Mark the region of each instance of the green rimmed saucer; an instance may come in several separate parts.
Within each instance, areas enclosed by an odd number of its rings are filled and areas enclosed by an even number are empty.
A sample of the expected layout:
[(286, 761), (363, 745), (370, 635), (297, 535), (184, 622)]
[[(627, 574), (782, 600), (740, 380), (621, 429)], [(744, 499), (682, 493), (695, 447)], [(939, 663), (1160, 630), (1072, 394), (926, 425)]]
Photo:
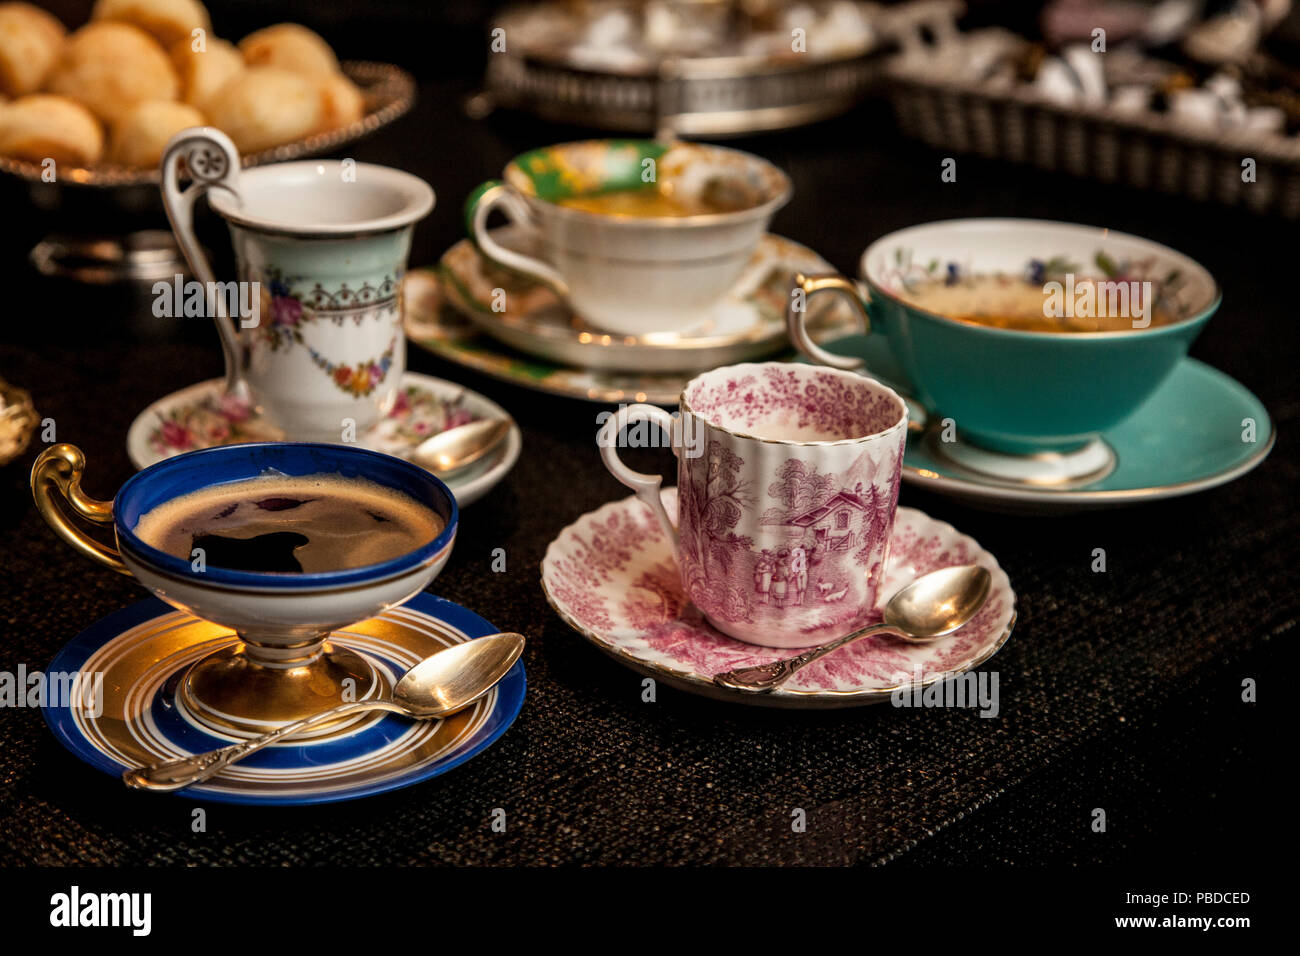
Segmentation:
[[(1029, 468), (1029, 478), (1001, 477), (964, 466), (971, 448), (959, 439), (951, 444), (942, 442), (942, 422), (934, 415), (909, 437), (902, 469), (905, 482), (982, 507), (1021, 512), (1061, 513), (1125, 505), (1195, 493), (1232, 481), (1258, 466), (1272, 449), (1276, 436), (1272, 420), (1262, 403), (1246, 388), (1227, 375), (1195, 359), (1185, 358), (1143, 405), (1128, 418), (1102, 433), (1092, 452), (1102, 455), (1098, 477), (1053, 483), (1051, 476), (1057, 455), (1026, 459), (1004, 456), (1010, 474), (1016, 466), (1037, 462), (1043, 466), (1039, 477)], [(906, 392), (907, 380), (883, 336), (849, 336), (826, 346), (829, 352), (863, 358), (866, 373)]]
[(482, 331), (448, 302), (436, 271), (429, 268), (409, 269), (403, 280), (404, 326), (409, 341), (452, 363), (509, 383), (555, 395), (602, 403), (643, 402), (665, 405), (675, 405), (689, 374), (638, 374), (569, 367), (533, 357), (506, 347)]

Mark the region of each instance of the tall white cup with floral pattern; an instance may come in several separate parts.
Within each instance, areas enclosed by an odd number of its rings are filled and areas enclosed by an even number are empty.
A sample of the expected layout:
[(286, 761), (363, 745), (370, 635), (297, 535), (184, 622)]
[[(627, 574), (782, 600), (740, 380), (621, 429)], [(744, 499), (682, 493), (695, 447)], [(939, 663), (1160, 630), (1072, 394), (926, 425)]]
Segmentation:
[[(907, 406), (892, 389), (858, 374), (803, 364), (763, 363), (724, 367), (698, 376), (682, 392), (678, 416), (651, 405), (627, 406), (605, 422), (597, 439), (607, 468), (652, 510), (673, 541), (684, 590), (713, 626), (738, 640), (773, 647), (803, 647), (824, 643), (870, 622), (875, 615), (896, 510), (907, 427)], [(618, 457), (618, 442), (625, 425), (648, 420), (670, 434), (678, 465), (678, 507), (675, 527), (660, 500), (661, 477), (632, 471)]]
[[(206, 292), (207, 313), (215, 319), (226, 357), (226, 392), (246, 396), (292, 440), (343, 442), (378, 421), (394, 402), (406, 362), (400, 289), (415, 223), (432, 211), (435, 194), (425, 181), (399, 170), (347, 160), (312, 160), (241, 169), (237, 150), (225, 134), (211, 127), (184, 129), (171, 140), (162, 159), (162, 196), (174, 233), (195, 277)], [(206, 192), (212, 208), (228, 222), (236, 255), (238, 282), (218, 283), (193, 230), (193, 203)], [(193, 182), (183, 191), (179, 185), (183, 167)]]

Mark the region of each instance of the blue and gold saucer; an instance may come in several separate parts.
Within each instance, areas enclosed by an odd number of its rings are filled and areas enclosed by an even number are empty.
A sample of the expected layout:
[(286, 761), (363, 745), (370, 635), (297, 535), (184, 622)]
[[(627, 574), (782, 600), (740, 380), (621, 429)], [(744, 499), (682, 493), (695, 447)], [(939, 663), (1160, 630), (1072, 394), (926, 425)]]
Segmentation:
[[(981, 507), (1017, 512), (1062, 513), (1125, 505), (1189, 494), (1222, 485), (1247, 473), (1265, 459), (1275, 443), (1275, 430), (1265, 407), (1252, 393), (1229, 376), (1197, 360), (1185, 357), (1156, 391), (1133, 414), (1075, 453), (1016, 456), (987, 452), (962, 440), (958, 429), (946, 428), (944, 419), (909, 400), (912, 428), (903, 462), (903, 479), (913, 485)], [(905, 394), (912, 391), (884, 336), (855, 335), (824, 346), (830, 352), (864, 359), (863, 371)], [(996, 379), (991, 376), (989, 388), (997, 388)]]
[[(238, 640), (232, 631), (177, 610), (154, 598), (117, 611), (88, 628), (56, 655), (46, 673), (77, 675), (77, 686), (44, 706), (45, 719), (60, 742), (85, 762), (116, 777), (129, 767), (205, 752), (232, 743), (238, 738), (221, 736), (187, 715), (175, 692), (189, 666)], [(504, 734), (521, 709), (527, 683), (521, 660), (491, 692), (468, 709), (441, 720), (415, 721), (384, 713), (312, 738), (267, 747), (205, 782), (179, 792), (183, 795), (210, 802), (265, 805), (300, 805), (350, 800), (414, 784), (440, 775), (477, 755)], [(414, 663), (445, 647), (499, 631), (470, 610), (423, 592), (404, 605), (331, 635), (330, 642), (362, 655), (392, 686)]]

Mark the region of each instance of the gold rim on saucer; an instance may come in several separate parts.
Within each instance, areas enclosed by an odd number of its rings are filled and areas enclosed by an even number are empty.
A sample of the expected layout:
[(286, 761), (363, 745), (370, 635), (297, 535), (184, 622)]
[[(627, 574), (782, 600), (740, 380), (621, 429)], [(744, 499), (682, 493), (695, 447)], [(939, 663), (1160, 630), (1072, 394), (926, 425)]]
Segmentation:
[[(541, 282), (519, 277), (510, 270), (486, 263), (468, 238), (452, 245), (439, 260), (438, 273), (445, 301), (483, 331), (509, 347), (546, 360), (585, 369), (639, 373), (694, 373), (728, 364), (758, 359), (789, 349), (784, 319), (785, 299), (796, 271), (829, 269), (824, 259), (808, 247), (769, 232), (765, 234), (746, 269), (715, 314), (722, 317), (729, 307), (749, 310), (751, 320), (733, 329), (718, 331), (702, 328), (699, 333), (665, 332), (631, 335), (605, 332), (577, 315)], [(845, 334), (855, 329), (855, 319), (847, 303), (837, 300), (821, 302), (809, 317), (809, 329), (819, 341)], [(509, 226), (492, 231), (497, 240), (509, 247), (522, 246), (521, 233)], [(491, 285), (491, 292), (504, 291), (505, 308), (499, 311), (483, 300), (486, 284), (499, 281), (505, 285)], [(521, 307), (510, 307), (521, 299), (528, 303)]]
[[(194, 663), (239, 643), (230, 630), (150, 600), (123, 609), (96, 623), (60, 652), (53, 664), (81, 675), (63, 700), (45, 705), (45, 718), (61, 743), (84, 761), (117, 777), (123, 769), (192, 755), (230, 741), (234, 735), (195, 723), (180, 698), (181, 686)], [(226, 768), (217, 777), (186, 789), (181, 795), (216, 802), (269, 805), (296, 805), (353, 799), (427, 780), (470, 759), (505, 733), (519, 712), (526, 690), (521, 661), (503, 681), (467, 709), (439, 720), (411, 721), (389, 715), (367, 715), (354, 724), (333, 726), (321, 734), (268, 748), (263, 757)], [(490, 624), (464, 608), (425, 593), (402, 606), (333, 633), (331, 640), (378, 672), (389, 686), (412, 666), (435, 652), (496, 630)]]

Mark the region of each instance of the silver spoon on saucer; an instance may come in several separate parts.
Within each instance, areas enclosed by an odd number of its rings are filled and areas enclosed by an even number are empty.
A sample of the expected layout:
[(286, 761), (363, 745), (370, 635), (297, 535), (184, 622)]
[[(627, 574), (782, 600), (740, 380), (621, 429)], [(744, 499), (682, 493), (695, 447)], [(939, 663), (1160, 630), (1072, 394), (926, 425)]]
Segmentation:
[(847, 645), (872, 635), (885, 634), (906, 642), (925, 643), (952, 633), (970, 621), (985, 603), (991, 588), (991, 574), (979, 565), (961, 565), (937, 570), (921, 576), (894, 594), (885, 607), (883, 622), (860, 629), (829, 643), (813, 648), (793, 657), (761, 665), (742, 668), (714, 675), (713, 682), (721, 687), (746, 692), (761, 693), (770, 692), (807, 665)]
[(384, 710), (421, 720), (443, 717), (468, 707), (491, 690), (508, 672), (522, 653), (526, 639), (518, 633), (505, 633), (482, 637), (447, 647), (415, 664), (396, 684), (391, 698), (366, 700), (349, 703), (280, 727), (264, 735), (209, 752), (124, 771), (123, 779), (127, 786), (138, 789), (169, 792), (206, 780), (245, 756), (321, 722), (365, 711)]
[(422, 442), (411, 455), (413, 461), (437, 475), (442, 476), (456, 472), (483, 458), (501, 444), (510, 432), (513, 423), (510, 419), (492, 418), (459, 425), (432, 436)]

